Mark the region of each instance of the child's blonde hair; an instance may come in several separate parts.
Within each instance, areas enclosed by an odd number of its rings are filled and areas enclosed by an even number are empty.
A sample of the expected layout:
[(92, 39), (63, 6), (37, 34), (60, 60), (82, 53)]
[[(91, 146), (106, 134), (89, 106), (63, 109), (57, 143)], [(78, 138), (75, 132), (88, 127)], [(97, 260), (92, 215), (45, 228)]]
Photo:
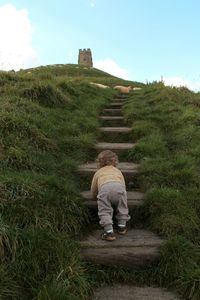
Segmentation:
[(118, 158), (117, 154), (113, 152), (110, 150), (105, 150), (101, 152), (100, 152), (98, 156), (96, 162), (97, 160), (98, 167), (100, 167), (100, 168), (105, 166), (110, 165), (116, 166), (118, 163)]

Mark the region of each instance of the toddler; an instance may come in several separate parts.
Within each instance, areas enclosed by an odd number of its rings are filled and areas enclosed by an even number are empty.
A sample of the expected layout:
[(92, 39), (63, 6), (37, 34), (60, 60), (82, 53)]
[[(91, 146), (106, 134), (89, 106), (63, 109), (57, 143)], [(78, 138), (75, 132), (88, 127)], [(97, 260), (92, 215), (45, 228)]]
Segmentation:
[(105, 150), (100, 153), (97, 158), (97, 170), (93, 177), (91, 185), (91, 190), (93, 198), (96, 199), (97, 197), (98, 210), (98, 214), (100, 221), (100, 225), (104, 227), (104, 231), (102, 235), (102, 239), (112, 241), (116, 239), (113, 230), (112, 222), (113, 214), (113, 207), (116, 211), (116, 217), (118, 225), (118, 230), (117, 230), (119, 234), (125, 234), (127, 231), (126, 223), (130, 218), (128, 211), (126, 190), (124, 177), (121, 171), (117, 167), (118, 162), (118, 158), (116, 154), (109, 150)]

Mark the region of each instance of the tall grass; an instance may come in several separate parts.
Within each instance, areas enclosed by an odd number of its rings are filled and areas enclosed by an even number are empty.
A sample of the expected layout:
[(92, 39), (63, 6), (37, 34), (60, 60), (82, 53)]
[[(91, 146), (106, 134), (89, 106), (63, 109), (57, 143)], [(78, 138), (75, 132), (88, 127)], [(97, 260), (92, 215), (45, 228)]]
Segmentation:
[[(111, 89), (101, 90), (85, 82), (74, 80), (69, 80), (68, 75), (72, 76), (76, 71), (76, 66), (58, 66), (26, 70), (18, 73), (0, 72), (0, 223), (0, 257), (1, 261), (0, 276), (0, 299), (13, 299), (85, 299), (90, 291), (89, 282), (79, 259), (79, 247), (74, 238), (88, 222), (88, 213), (80, 197), (80, 186), (77, 180), (76, 171), (78, 164), (90, 158), (90, 151), (96, 139), (99, 124), (98, 115), (104, 104), (110, 101), (114, 94)], [(91, 77), (98, 74), (102, 76), (100, 71), (87, 70)], [(82, 67), (80, 71), (85, 76)]]
[(199, 95), (192, 92), (185, 88), (176, 88), (166, 87), (161, 83), (153, 83), (148, 85), (133, 95), (130, 101), (125, 105), (124, 112), (127, 120), (133, 127), (132, 138), (133, 142), (137, 141), (137, 145), (135, 149), (130, 151), (128, 155), (132, 159), (140, 163), (142, 167), (142, 173), (140, 177), (140, 184), (144, 191), (146, 191), (145, 196), (144, 218), (148, 226), (155, 231), (167, 238), (168, 242), (163, 249), (162, 255), (157, 272), (156, 277), (160, 282), (170, 286), (176, 286), (182, 295), (188, 299), (199, 299), (200, 291), (199, 278), (200, 270), (199, 247), (200, 216), (199, 211), (200, 203), (199, 199), (200, 187), (200, 166), (199, 161), (200, 137), (200, 114), (199, 107), (200, 99)]

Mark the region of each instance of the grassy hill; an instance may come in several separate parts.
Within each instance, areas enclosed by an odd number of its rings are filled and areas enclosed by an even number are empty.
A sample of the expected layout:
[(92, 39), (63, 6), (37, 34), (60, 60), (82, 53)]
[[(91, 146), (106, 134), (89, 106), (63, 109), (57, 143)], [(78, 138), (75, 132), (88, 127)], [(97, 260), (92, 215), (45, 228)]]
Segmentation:
[[(0, 72), (0, 201), (1, 205), (0, 226), (0, 299), (33, 299), (42, 300), (87, 299), (92, 287), (98, 283), (118, 281), (175, 285), (179, 291), (190, 299), (200, 299), (199, 221), (200, 205), (199, 199), (200, 133), (200, 96), (184, 88), (165, 88), (162, 83), (155, 83), (145, 86), (141, 83), (122, 80), (99, 70), (86, 68), (78, 65), (52, 65), (15, 72)], [(169, 241), (163, 250), (161, 260), (147, 269), (141, 270), (106, 268), (82, 264), (79, 259), (79, 246), (77, 238), (88, 226), (90, 216), (80, 197), (81, 184), (76, 174), (77, 165), (90, 159), (93, 144), (98, 140), (99, 115), (102, 107), (112, 99), (117, 92), (112, 89), (101, 89), (90, 84), (90, 82), (98, 82), (112, 87), (117, 84), (144, 86), (142, 90), (133, 93), (124, 109), (124, 113), (128, 123), (133, 126), (132, 142), (138, 141), (137, 147), (128, 153), (129, 160), (140, 162), (143, 170), (140, 179), (140, 185), (146, 193), (145, 205), (138, 217), (132, 218), (133, 226), (138, 226), (143, 223), (166, 237)]]
[(0, 242), (0, 255), (2, 263), (0, 269), (0, 299), (68, 299), (80, 299), (89, 293), (89, 284), (78, 258), (78, 245), (73, 238), (88, 221), (88, 215), (79, 196), (80, 189), (75, 172), (79, 163), (87, 160), (90, 156), (90, 151), (98, 135), (98, 115), (103, 105), (111, 99), (116, 92), (111, 89), (103, 89), (90, 85), (89, 81), (106, 83), (112, 86), (123, 81), (104, 72), (75, 65), (55, 65), (20, 71), (15, 73), (11, 72), (0, 72), (0, 79), (0, 180), (0, 201), (1, 205), (0, 226), (1, 237)]
[(124, 110), (127, 121), (133, 126), (133, 140), (137, 140), (137, 145), (134, 150), (129, 152), (129, 158), (141, 164), (142, 172), (140, 180), (140, 184), (145, 192), (145, 204), (141, 218), (141, 222), (153, 230), (164, 236), (168, 241), (162, 251), (162, 256), (160, 261), (155, 270), (154, 277), (157, 277), (160, 284), (171, 286), (175, 285), (185, 299), (200, 299), (200, 254), (199, 250), (200, 238), (199, 234), (200, 230), (200, 110), (200, 94), (192, 92), (185, 88), (176, 88), (166, 87), (161, 83), (154, 83), (148, 85), (140, 91), (134, 94)]

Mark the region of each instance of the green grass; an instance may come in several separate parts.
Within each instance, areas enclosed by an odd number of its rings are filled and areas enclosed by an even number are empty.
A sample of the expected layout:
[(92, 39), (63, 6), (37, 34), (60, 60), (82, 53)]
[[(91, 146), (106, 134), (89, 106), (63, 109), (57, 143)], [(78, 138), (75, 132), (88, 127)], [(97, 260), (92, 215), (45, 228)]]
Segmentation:
[(185, 299), (199, 299), (200, 291), (199, 279), (200, 269), (199, 250), (200, 212), (199, 207), (200, 203), (199, 199), (200, 187), (200, 166), (199, 162), (200, 136), (199, 118), (200, 114), (199, 108), (200, 98), (198, 93), (194, 93), (184, 88), (174, 88), (166, 87), (161, 83), (153, 83), (148, 85), (134, 95), (124, 107), (124, 111), (127, 121), (133, 127), (131, 141), (137, 141), (137, 146), (129, 152), (128, 156), (132, 161), (136, 161), (141, 164), (140, 186), (145, 192), (145, 205), (142, 212), (145, 221), (145, 225), (165, 238), (169, 241), (163, 248), (155, 276), (156, 280), (166, 286), (175, 287)]
[[(97, 138), (97, 133), (99, 125), (98, 116), (103, 106), (111, 100), (116, 92), (111, 89), (102, 90), (89, 84), (89, 80), (99, 77), (107, 78), (112, 82), (112, 77), (97, 70), (87, 70), (80, 68), (78, 74), (86, 80), (81, 80), (77, 75), (77, 67), (72, 65), (68, 66), (51, 66), (21, 71), (17, 73), (5, 72), (0, 72), (0, 166), (1, 170), (0, 177), (0, 256), (1, 260), (0, 277), (0, 299), (43, 299), (85, 299), (90, 291), (89, 281), (79, 259), (79, 247), (75, 239), (89, 221), (89, 215), (80, 198), (80, 188), (76, 172), (79, 163), (84, 162), (90, 157), (90, 151)], [(86, 81), (87, 71), (90, 78)]]
[[(124, 81), (99, 70), (75, 65), (53, 65), (15, 72), (0, 72), (0, 249), (0, 299), (11, 300), (31, 299), (44, 300), (71, 300), (88, 299), (94, 287), (119, 282), (143, 285), (157, 285), (174, 288), (186, 299), (198, 300), (200, 296), (200, 284), (199, 280), (200, 268), (199, 250), (200, 210), (200, 155), (200, 133), (199, 122), (200, 94), (191, 92), (185, 88), (174, 88), (164, 87), (162, 83), (153, 83), (146, 86), (137, 82)], [(161, 251), (161, 257), (151, 265), (137, 268), (107, 267), (82, 263), (79, 258), (79, 238), (87, 230), (89, 222), (93, 219), (97, 222), (97, 217), (90, 214), (83, 204), (80, 195), (82, 188), (88, 188), (89, 181), (77, 177), (76, 171), (79, 164), (94, 159), (93, 145), (100, 137), (98, 130), (100, 123), (98, 117), (103, 107), (118, 93), (112, 89), (100, 89), (89, 82), (98, 82), (112, 87), (117, 84), (143, 86), (142, 90), (132, 93), (128, 102), (124, 107), (124, 112), (127, 122), (133, 129), (131, 133), (121, 140), (137, 143), (135, 148), (126, 152), (122, 157), (141, 164), (141, 173), (137, 179), (137, 184), (145, 193), (145, 205), (133, 213), (132, 226), (138, 228), (142, 226), (160, 234), (167, 242)]]

